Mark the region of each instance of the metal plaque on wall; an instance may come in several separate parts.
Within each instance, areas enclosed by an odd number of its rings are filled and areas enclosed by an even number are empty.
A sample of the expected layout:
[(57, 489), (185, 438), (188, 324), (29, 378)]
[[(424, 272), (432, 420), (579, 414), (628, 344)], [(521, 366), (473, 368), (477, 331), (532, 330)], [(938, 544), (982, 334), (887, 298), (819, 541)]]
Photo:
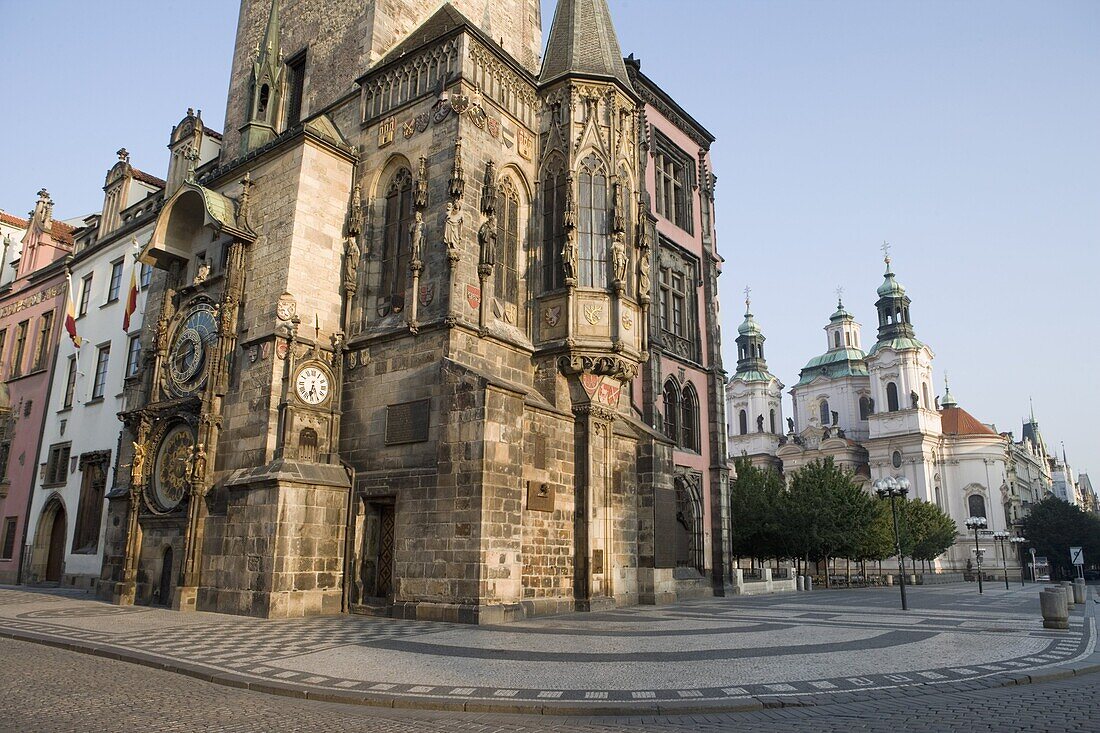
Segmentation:
[(555, 503), (555, 490), (553, 485), (543, 482), (527, 481), (527, 507), (529, 511), (549, 512), (553, 512)]
[(428, 434), (430, 410), (430, 399), (426, 399), (411, 402), (388, 405), (387, 412), (385, 442), (388, 445), (421, 442), (428, 441)]

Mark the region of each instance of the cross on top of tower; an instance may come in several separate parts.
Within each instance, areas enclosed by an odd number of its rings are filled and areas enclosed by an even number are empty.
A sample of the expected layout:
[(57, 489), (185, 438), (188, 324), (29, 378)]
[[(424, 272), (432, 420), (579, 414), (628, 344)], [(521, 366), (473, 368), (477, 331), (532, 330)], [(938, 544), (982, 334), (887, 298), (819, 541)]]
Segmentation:
[(746, 286), (744, 290), (745, 298), (746, 309), (746, 313), (748, 313), (750, 309), (751, 303), (751, 286)]
[(887, 265), (890, 265), (891, 261), (890, 253), (891, 247), (890, 243), (884, 240), (881, 249), (884, 255), (884, 260)]
[(843, 286), (838, 286), (835, 291), (838, 301), (838, 308), (842, 306), (842, 298), (844, 291)]

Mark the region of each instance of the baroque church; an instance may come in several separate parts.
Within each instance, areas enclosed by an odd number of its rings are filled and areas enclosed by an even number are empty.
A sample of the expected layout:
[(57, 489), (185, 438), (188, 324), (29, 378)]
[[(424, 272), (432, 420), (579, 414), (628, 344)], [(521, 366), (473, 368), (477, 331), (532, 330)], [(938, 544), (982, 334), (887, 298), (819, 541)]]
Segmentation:
[(173, 607), (275, 617), (351, 612), (480, 623), (730, 592), (728, 473), (717, 297), (721, 262), (714, 237), (712, 135), (621, 53), (606, 0), (559, 0), (543, 54), (540, 0), (405, 0), (242, 0), (223, 134), (212, 131), (191, 111), (172, 131), (165, 189), (141, 261), (154, 267), (141, 340), (142, 366), (127, 382), (117, 485), (110, 491), (101, 594), (121, 604), (163, 602)]
[[(1028, 439), (1026, 448), (971, 415), (955, 400), (946, 384), (942, 398), (934, 395), (933, 350), (917, 338), (907, 291), (898, 281), (888, 255), (883, 281), (876, 291), (877, 331), (875, 340), (865, 352), (861, 326), (839, 300), (825, 327), (826, 351), (808, 361), (790, 392), (794, 415), (782, 421), (782, 383), (768, 371), (764, 353), (765, 333), (748, 307), (737, 338), (739, 362), (726, 390), (730, 455), (789, 474), (814, 461), (828, 459), (853, 473), (869, 492), (874, 479), (905, 476), (911, 483), (910, 497), (934, 503), (955, 520), (959, 532), (955, 545), (934, 563), (939, 570), (957, 571), (976, 561), (974, 536), (964, 525), (970, 516), (987, 518), (978, 543), (987, 564), (1002, 565), (1001, 553), (993, 538), (995, 532), (1015, 532), (1031, 504), (1043, 498), (1043, 489), (1024, 475), (1025, 464), (1014, 456), (1034, 452)], [(1019, 557), (1008, 556), (1008, 566), (1019, 570)]]

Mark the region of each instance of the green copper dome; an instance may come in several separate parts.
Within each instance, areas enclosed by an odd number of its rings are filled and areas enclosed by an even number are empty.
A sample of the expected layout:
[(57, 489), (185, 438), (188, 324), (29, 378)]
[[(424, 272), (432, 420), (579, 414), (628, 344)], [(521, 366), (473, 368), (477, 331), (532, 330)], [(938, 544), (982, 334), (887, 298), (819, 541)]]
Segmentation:
[(762, 335), (762, 330), (760, 325), (756, 322), (752, 313), (747, 311), (744, 320), (738, 329), (738, 333), (742, 335)]
[(897, 282), (891, 268), (889, 257), (886, 261), (887, 267), (883, 284), (877, 290), (877, 294), (881, 297), (904, 296), (905, 292), (905, 288)]

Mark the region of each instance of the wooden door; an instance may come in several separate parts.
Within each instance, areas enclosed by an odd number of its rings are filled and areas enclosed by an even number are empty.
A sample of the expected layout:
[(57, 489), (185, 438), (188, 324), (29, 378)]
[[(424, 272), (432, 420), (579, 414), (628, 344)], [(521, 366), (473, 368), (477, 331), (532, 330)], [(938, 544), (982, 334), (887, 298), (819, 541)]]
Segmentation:
[(50, 539), (47, 559), (45, 579), (48, 582), (60, 582), (62, 578), (65, 542), (66, 526), (64, 510), (59, 507), (55, 512), (50, 533)]

